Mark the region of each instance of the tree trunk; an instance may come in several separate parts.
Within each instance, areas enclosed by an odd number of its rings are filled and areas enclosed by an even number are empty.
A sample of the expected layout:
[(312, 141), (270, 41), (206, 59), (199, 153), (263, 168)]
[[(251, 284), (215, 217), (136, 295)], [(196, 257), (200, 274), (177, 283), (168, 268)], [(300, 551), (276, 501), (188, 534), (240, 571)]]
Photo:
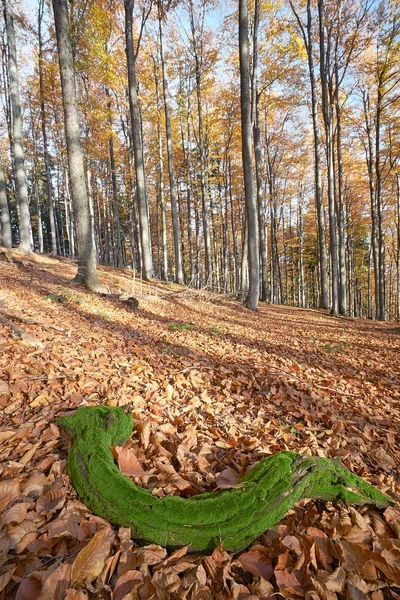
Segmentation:
[(319, 307), (325, 309), (329, 308), (327, 256), (325, 237), (325, 230), (322, 189), (321, 180), (321, 150), (320, 133), (318, 121), (318, 112), (317, 89), (314, 67), (313, 40), (311, 0), (307, 0), (307, 23), (305, 27), (297, 12), (294, 7), (293, 3), (290, 1), (291, 8), (299, 25), (303, 38), (307, 53), (311, 93), (311, 104), (314, 144), (314, 167), (315, 189), (315, 202), (317, 214), (318, 243), (320, 286)]
[(166, 131), (167, 147), (168, 165), (170, 188), (170, 195), (172, 218), (175, 264), (175, 282), (179, 284), (183, 284), (183, 278), (182, 261), (180, 247), (180, 230), (177, 207), (176, 192), (174, 164), (170, 116), (168, 85), (163, 44), (163, 29), (161, 16), (159, 14), (160, 53), (162, 69), (164, 107), (165, 113)]
[(248, 48), (248, 7), (247, 0), (239, 0), (239, 44), (240, 78), (241, 115), (242, 137), (242, 158), (244, 182), (246, 215), (248, 234), (249, 280), (249, 291), (246, 301), (246, 306), (251, 310), (257, 310), (259, 297), (259, 232), (256, 200), (254, 192), (252, 150), (252, 135), (250, 89), (249, 55)]
[(202, 48), (199, 50), (196, 37), (199, 33), (196, 29), (194, 18), (194, 9), (192, 0), (189, 0), (189, 15), (192, 38), (193, 52), (195, 63), (196, 95), (197, 99), (198, 119), (198, 143), (200, 158), (200, 173), (201, 189), (202, 211), (203, 228), (205, 259), (205, 271), (206, 285), (212, 287), (213, 281), (211, 250), (207, 196), (206, 179), (206, 157), (204, 141), (201, 80), (202, 74), (202, 62), (203, 64)]
[(46, 123), (46, 112), (44, 98), (44, 86), (43, 63), (43, 49), (42, 24), (44, 5), (44, 0), (40, 0), (39, 4), (38, 15), (38, 60), (39, 82), (40, 109), (42, 134), (43, 142), (43, 151), (45, 166), (46, 179), (48, 202), (52, 249), (52, 255), (57, 257), (57, 243), (55, 222), (54, 213), (53, 195), (48, 146)]
[(382, 177), (380, 151), (381, 119), (382, 111), (382, 91), (381, 86), (384, 84), (379, 80), (375, 120), (375, 169), (376, 191), (376, 206), (377, 226), (378, 248), (378, 271), (379, 275), (378, 279), (379, 283), (379, 320), (386, 321), (385, 275), (385, 245), (383, 219), (382, 192)]
[[(164, 281), (168, 279), (168, 266), (167, 243), (166, 220), (164, 184), (164, 163), (162, 143), (161, 125), (159, 119), (157, 125), (158, 141), (159, 163), (159, 201), (161, 217), (161, 252), (162, 256), (161, 265), (161, 277)], [(159, 116), (161, 111), (158, 88), (159, 88), (156, 64), (154, 64), (154, 70), (156, 90), (156, 97), (157, 109)]]
[(397, 320), (400, 321), (400, 173), (396, 173), (396, 180), (397, 202)]
[(117, 251), (117, 264), (119, 268), (123, 267), (122, 245), (121, 240), (121, 230), (119, 210), (118, 194), (116, 174), (116, 170), (114, 148), (114, 139), (111, 107), (110, 94), (109, 89), (106, 87), (106, 95), (108, 99), (107, 107), (108, 117), (108, 122), (110, 130), (109, 135), (109, 150), (111, 173), (112, 186), (113, 204), (115, 228)]
[(87, 288), (102, 291), (106, 289), (99, 282), (96, 269), (96, 256), (93, 241), (88, 198), (82, 152), (76, 94), (74, 61), (72, 47), (69, 24), (67, 0), (53, 0), (53, 8), (55, 21), (61, 80), (69, 170), (73, 210), (75, 218), (75, 226), (78, 257), (78, 271), (74, 281), (84, 284)]
[(325, 33), (324, 0), (318, 0), (319, 22), (320, 62), (320, 72), (322, 92), (322, 104), (326, 138), (328, 186), (329, 212), (330, 249), (331, 261), (331, 312), (335, 315), (339, 315), (339, 274), (338, 255), (337, 226), (334, 187), (335, 178), (334, 169), (334, 144), (332, 107), (329, 99), (328, 90), (328, 76), (326, 64), (325, 45)]
[(0, 159), (0, 200), (1, 222), (1, 234), (2, 246), (6, 248), (12, 248), (12, 234), (9, 209), (7, 198), (6, 188), (3, 170), (2, 165), (1, 156)]
[(18, 77), (16, 44), (12, 10), (10, 4), (10, 0), (3, 0), (7, 35), (8, 53), (8, 62), (11, 102), (12, 106), (13, 138), (13, 144), (15, 168), (16, 188), (19, 207), (19, 229), (20, 241), (19, 248), (22, 252), (29, 253), (32, 251), (31, 246), (31, 227), (28, 196), (28, 190), (26, 178), (22, 126), (22, 119)]
[(152, 279), (153, 269), (151, 250), (150, 232), (145, 183), (144, 162), (140, 120), (137, 95), (136, 64), (137, 52), (134, 51), (133, 38), (133, 0), (124, 0), (125, 14), (125, 30), (129, 93), (129, 100), (131, 119), (133, 150), (134, 149), (136, 181), (136, 194), (139, 216), (142, 264), (142, 273), (143, 279), (148, 280)]

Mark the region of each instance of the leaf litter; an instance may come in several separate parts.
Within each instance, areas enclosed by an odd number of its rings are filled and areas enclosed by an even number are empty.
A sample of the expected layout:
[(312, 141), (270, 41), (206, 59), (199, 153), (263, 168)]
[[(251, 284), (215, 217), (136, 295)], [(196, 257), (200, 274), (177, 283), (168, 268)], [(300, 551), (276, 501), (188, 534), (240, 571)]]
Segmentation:
[[(388, 494), (400, 497), (399, 462), (400, 337), (392, 325), (332, 317), (321, 311), (262, 305), (256, 315), (245, 310), (235, 301), (210, 294), (185, 291), (170, 283), (135, 284), (140, 306), (134, 311), (115, 297), (101, 297), (70, 283), (75, 267), (71, 261), (43, 256), (23, 257), (30, 273), (0, 255), (1, 306), (8, 318), (0, 323), (0, 600), (169, 599), (207, 599), (304, 598), (308, 600), (363, 599), (379, 600), (400, 599), (400, 505), (385, 510), (309, 501), (300, 503), (277, 525), (236, 556), (223, 550), (223, 540), (210, 556), (188, 554), (187, 547), (174, 552), (153, 544), (142, 546), (131, 539), (129, 529), (116, 527), (90, 512), (78, 499), (66, 472), (69, 441), (55, 421), (83, 404), (125, 406), (133, 412), (135, 431), (124, 447), (111, 448), (122, 472), (157, 495), (173, 494), (188, 497), (213, 489), (235, 487), (247, 470), (268, 454), (284, 450), (329, 457), (340, 457), (346, 466)], [(134, 293), (131, 272), (101, 267), (101, 278), (111, 290)], [(8, 322), (15, 315), (25, 335), (16, 336)], [(62, 304), (48, 299), (63, 296)]]

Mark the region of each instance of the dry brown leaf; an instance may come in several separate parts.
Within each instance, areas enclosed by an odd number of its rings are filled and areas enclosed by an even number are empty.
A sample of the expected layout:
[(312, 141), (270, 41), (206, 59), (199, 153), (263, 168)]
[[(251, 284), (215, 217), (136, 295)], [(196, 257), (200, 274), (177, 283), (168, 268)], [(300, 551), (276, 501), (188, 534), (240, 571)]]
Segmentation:
[(0, 481), (0, 511), (4, 510), (4, 509), (10, 502), (18, 497), (20, 493), (20, 485), (18, 479), (11, 479), (7, 480)]
[(64, 600), (66, 590), (70, 587), (71, 571), (71, 565), (63, 562), (57, 569), (53, 570), (44, 583), (41, 593), (37, 600)]
[(137, 585), (141, 584), (144, 580), (144, 576), (140, 571), (134, 570), (130, 570), (125, 573), (118, 578), (115, 584), (113, 595), (113, 600), (121, 600), (134, 589)]
[(71, 577), (71, 585), (74, 587), (80, 587), (93, 581), (101, 572), (108, 557), (115, 537), (113, 531), (107, 527), (96, 532), (94, 536), (87, 545), (77, 556), (72, 566)]
[(166, 549), (160, 546), (153, 544), (151, 544), (146, 546), (138, 548), (133, 549), (133, 553), (136, 557), (138, 565), (144, 564), (149, 565), (153, 565), (158, 563), (162, 561), (166, 557), (167, 553)]
[(118, 465), (120, 470), (124, 475), (128, 476), (137, 477), (142, 477), (144, 476), (149, 477), (153, 475), (144, 471), (137, 457), (135, 452), (131, 448), (123, 447), (113, 447), (112, 450), (114, 455), (117, 459)]
[(6, 511), (2, 518), (0, 522), (0, 530), (6, 525), (10, 523), (16, 523), (16, 524), (20, 523), (25, 519), (28, 509), (32, 504), (28, 502), (29, 503), (21, 503), (15, 504)]
[(32, 577), (22, 579), (18, 587), (18, 588), (15, 600), (37, 600), (42, 588), (42, 583), (33, 577)]
[(62, 508), (66, 500), (65, 493), (60, 489), (50, 489), (47, 493), (39, 497), (37, 501), (37, 511), (40, 515), (42, 513), (51, 514)]
[(324, 584), (327, 589), (332, 592), (336, 592), (341, 593), (343, 590), (346, 579), (346, 575), (344, 570), (340, 565), (337, 569), (324, 580)]
[(6, 571), (1, 575), (0, 576), (0, 592), (2, 592), (6, 587), (11, 580), (15, 571), (16, 571), (17, 567), (16, 566)]
[(280, 592), (293, 594), (299, 596), (304, 596), (304, 592), (303, 588), (293, 572), (289, 573), (288, 571), (282, 570), (275, 570), (275, 578)]
[(65, 600), (88, 600), (88, 596), (87, 592), (83, 590), (69, 589), (68, 589), (65, 596)]
[(271, 560), (266, 556), (259, 551), (251, 551), (241, 554), (238, 558), (244, 569), (253, 575), (262, 577), (267, 580), (271, 578), (274, 573), (274, 571)]

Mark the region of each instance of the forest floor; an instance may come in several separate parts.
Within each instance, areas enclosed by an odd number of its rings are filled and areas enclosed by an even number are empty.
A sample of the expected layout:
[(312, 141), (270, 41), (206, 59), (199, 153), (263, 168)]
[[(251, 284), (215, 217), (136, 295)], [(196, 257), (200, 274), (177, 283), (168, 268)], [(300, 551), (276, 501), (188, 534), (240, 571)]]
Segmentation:
[(346, 466), (383, 491), (400, 497), (400, 325), (331, 317), (325, 312), (261, 304), (258, 314), (247, 311), (235, 300), (155, 281), (144, 285), (132, 281), (131, 271), (99, 267), (100, 280), (115, 294), (122, 290), (139, 298), (138, 309), (119, 297), (102, 297), (70, 282), (77, 268), (72, 261), (36, 255), (29, 257), (0, 251), (0, 477), (0, 600), (159, 599), (207, 599), (306, 598), (310, 600), (361, 599), (400, 599), (400, 505), (385, 510), (311, 501), (300, 502), (279, 525), (265, 532), (247, 551), (235, 555), (224, 550), (222, 543), (210, 556), (192, 555), (185, 549), (172, 553), (157, 545), (141, 546), (130, 539), (129, 529), (116, 528), (93, 514), (78, 500), (67, 473), (68, 439), (54, 419), (87, 404), (118, 406), (131, 403), (136, 429), (118, 459), (121, 471), (135, 475), (135, 481), (159, 494), (191, 495), (220, 486), (233, 486), (249, 467), (268, 454), (284, 450), (328, 457), (340, 457)]

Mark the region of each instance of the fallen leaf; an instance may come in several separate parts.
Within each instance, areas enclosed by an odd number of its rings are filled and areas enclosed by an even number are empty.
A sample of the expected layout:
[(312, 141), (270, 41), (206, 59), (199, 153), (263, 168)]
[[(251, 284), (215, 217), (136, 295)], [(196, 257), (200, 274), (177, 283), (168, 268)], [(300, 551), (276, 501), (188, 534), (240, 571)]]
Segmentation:
[(71, 578), (71, 585), (74, 587), (80, 587), (93, 581), (101, 572), (108, 556), (115, 537), (111, 529), (105, 528), (96, 532), (94, 536), (87, 545), (80, 552), (75, 559), (72, 565)]
[(38, 600), (64, 600), (66, 590), (70, 587), (71, 571), (71, 564), (63, 563), (58, 568), (51, 572), (49, 576), (44, 583), (41, 593)]
[(267, 580), (271, 578), (274, 573), (274, 570), (270, 559), (259, 551), (250, 551), (240, 555), (238, 558), (244, 568), (253, 575), (262, 577)]

